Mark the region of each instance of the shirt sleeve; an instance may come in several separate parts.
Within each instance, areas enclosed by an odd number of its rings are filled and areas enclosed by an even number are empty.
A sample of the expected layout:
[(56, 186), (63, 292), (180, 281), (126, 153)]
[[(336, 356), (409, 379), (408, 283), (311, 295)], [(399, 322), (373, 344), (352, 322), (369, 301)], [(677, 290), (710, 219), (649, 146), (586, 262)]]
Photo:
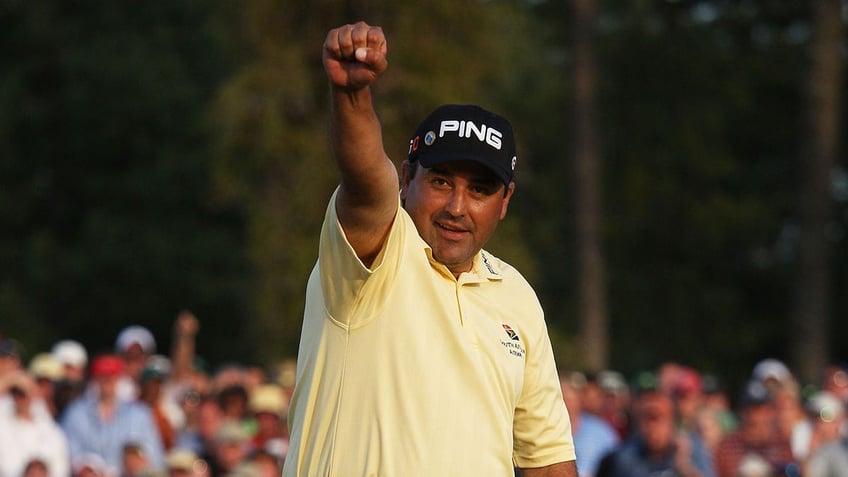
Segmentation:
[[(338, 325), (354, 327), (367, 321), (379, 313), (383, 304), (379, 301), (364, 301), (360, 299), (364, 294), (381, 296), (374, 289), (380, 288), (387, 289), (392, 287), (402, 259), (403, 243), (411, 225), (408, 217), (400, 206), (384, 244), (370, 268), (361, 261), (347, 239), (337, 216), (336, 207), (337, 190), (333, 195), (326, 212), (320, 239), (318, 267), (324, 303), (327, 312)], [(362, 292), (367, 287), (369, 292)], [(351, 322), (355, 318), (358, 322)]]
[(576, 459), (568, 412), (562, 396), (550, 341), (546, 328), (542, 326), (531, 346), (527, 351), (527, 358), (524, 386), (515, 411), (514, 422), (514, 462), (520, 468), (535, 468)]
[(164, 449), (152, 412), (145, 406), (133, 402), (134, 412), (133, 427), (132, 429), (147, 455), (152, 466), (158, 470), (165, 470), (165, 456)]

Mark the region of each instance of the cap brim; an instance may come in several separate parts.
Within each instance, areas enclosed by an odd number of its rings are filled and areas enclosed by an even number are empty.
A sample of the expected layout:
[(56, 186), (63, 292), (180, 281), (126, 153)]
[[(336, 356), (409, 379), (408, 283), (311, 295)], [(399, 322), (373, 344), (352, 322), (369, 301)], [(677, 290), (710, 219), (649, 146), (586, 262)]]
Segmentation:
[(475, 162), (484, 166), (490, 171), (508, 187), (512, 180), (511, 174), (495, 165), (491, 161), (479, 156), (466, 154), (459, 154), (455, 155), (449, 154), (419, 154), (417, 157), (418, 162), (424, 167), (429, 168), (441, 164), (466, 160)]

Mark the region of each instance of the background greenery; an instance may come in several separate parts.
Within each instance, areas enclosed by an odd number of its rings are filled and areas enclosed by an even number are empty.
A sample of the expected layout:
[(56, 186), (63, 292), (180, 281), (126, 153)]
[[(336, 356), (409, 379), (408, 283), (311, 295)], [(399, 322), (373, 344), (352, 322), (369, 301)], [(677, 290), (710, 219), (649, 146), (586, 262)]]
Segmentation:
[[(202, 321), (197, 351), (211, 362), (265, 363), (296, 355), (306, 278), (316, 258), (317, 231), (337, 177), (326, 148), (327, 82), (319, 59), (326, 30), (357, 18), (383, 26), (389, 39), (390, 69), (376, 89), (388, 154), (398, 161), (404, 157), (408, 135), (421, 117), (442, 102), (479, 102), (512, 118), (520, 142), (519, 187), (508, 217), (488, 248), (522, 270), (540, 294), (562, 366), (578, 367), (573, 205), (570, 156), (572, 55), (567, 2), (548, 0), (431, 1), (151, 0), (145, 2), (0, 0), (0, 272), (0, 333), (22, 341), (30, 355), (65, 337), (80, 340), (93, 352), (110, 348), (119, 329), (134, 322), (151, 328), (166, 351), (177, 311), (190, 308)], [(673, 359), (734, 380), (765, 356), (787, 359), (795, 269), (804, 82), (812, 26), (809, 2), (785, 0), (599, 1), (596, 40), (599, 139), (603, 160), (603, 238), (607, 261), (611, 366), (629, 373)], [(836, 359), (848, 359), (848, 238), (848, 179), (844, 157), (833, 178), (831, 345)]]

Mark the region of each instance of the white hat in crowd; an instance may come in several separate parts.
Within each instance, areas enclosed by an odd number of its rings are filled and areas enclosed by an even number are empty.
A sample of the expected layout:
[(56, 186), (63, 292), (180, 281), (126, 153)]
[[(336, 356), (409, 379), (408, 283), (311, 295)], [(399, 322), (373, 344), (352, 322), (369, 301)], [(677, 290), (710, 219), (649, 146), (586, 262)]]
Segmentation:
[(773, 379), (781, 383), (787, 383), (793, 377), (791, 372), (783, 362), (772, 358), (768, 358), (762, 360), (755, 365), (752, 372), (752, 377), (757, 380), (764, 382)]
[(837, 396), (832, 393), (824, 391), (820, 391), (815, 393), (808, 398), (806, 405), (807, 411), (813, 416), (817, 417), (822, 420), (828, 422), (832, 421), (845, 413), (845, 408), (843, 403)]
[(36, 378), (43, 378), (52, 381), (59, 381), (64, 375), (64, 367), (54, 355), (50, 353), (40, 353), (33, 357), (29, 364), (28, 369), (29, 373)]
[(83, 345), (76, 341), (72, 340), (63, 340), (56, 343), (51, 349), (51, 353), (61, 364), (84, 369), (88, 362), (88, 356), (86, 350)]
[(176, 448), (169, 451), (166, 458), (166, 463), (169, 470), (180, 470), (189, 471), (193, 470), (195, 464), (199, 458), (191, 449)]
[(133, 344), (138, 344), (145, 354), (152, 354), (156, 352), (156, 342), (152, 333), (145, 327), (137, 325), (132, 325), (123, 329), (119, 334), (116, 340), (115, 347), (117, 352), (124, 353), (128, 351)]
[(259, 386), (252, 391), (250, 396), (249, 405), (250, 410), (255, 413), (269, 413), (277, 416), (281, 418), (285, 418), (287, 411), (287, 405), (285, 396), (283, 390), (280, 386), (273, 384), (265, 384)]

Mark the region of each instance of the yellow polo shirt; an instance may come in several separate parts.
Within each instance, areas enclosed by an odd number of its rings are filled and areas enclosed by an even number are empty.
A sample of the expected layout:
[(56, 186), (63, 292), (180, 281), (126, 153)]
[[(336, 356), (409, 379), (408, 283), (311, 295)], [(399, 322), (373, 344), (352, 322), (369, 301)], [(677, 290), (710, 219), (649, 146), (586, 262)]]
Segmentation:
[(541, 306), (532, 288), (516, 270), (483, 250), (477, 255), (472, 270), (456, 279), (445, 266), (435, 261), (408, 214), (400, 208), (383, 249), (370, 269), (363, 265), (347, 241), (335, 214), (335, 194), (328, 207), (321, 235), (319, 258), (308, 282), (305, 313), (297, 367), (297, 382), (290, 409), (291, 440), (283, 476), (430, 476), (512, 477), (514, 467), (538, 467), (575, 459), (568, 415), (563, 401)]

